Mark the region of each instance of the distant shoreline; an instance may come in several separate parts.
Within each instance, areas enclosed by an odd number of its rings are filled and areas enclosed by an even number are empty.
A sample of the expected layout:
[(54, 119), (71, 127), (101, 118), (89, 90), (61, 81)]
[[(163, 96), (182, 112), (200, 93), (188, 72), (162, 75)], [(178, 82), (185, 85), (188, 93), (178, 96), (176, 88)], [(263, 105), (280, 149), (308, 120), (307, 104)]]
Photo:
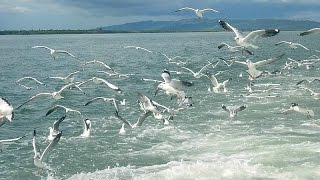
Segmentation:
[[(198, 30), (190, 31), (192, 30), (180, 31), (161, 31), (157, 30), (153, 31), (124, 31), (104, 30), (20, 30), (22, 31), (14, 30), (3, 30), (5, 31), (0, 31), (0, 35), (42, 35), (67, 34), (111, 34), (130, 33), (179, 33), (198, 32), (224, 32), (226, 31), (221, 31), (203, 30)], [(282, 30), (285, 31), (297, 31), (295, 30)]]

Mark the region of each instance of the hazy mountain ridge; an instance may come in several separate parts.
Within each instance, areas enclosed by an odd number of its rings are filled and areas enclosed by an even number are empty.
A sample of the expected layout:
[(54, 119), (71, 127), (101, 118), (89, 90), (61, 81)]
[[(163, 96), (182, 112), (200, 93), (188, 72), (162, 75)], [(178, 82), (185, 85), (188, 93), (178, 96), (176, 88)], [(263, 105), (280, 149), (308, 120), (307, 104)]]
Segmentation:
[[(189, 31), (223, 31), (223, 30), (218, 23), (218, 19), (195, 19), (186, 19), (175, 21), (144, 21), (108, 26), (97, 28), (101, 30), (116, 31), (132, 31), (137, 32), (160, 31), (170, 32)], [(320, 27), (320, 22), (303, 20), (298, 20), (264, 19), (256, 19), (254, 20), (227, 20), (231, 25), (243, 31), (268, 28), (277, 28), (281, 30), (290, 31), (298, 30), (300, 31), (310, 29), (316, 27)]]

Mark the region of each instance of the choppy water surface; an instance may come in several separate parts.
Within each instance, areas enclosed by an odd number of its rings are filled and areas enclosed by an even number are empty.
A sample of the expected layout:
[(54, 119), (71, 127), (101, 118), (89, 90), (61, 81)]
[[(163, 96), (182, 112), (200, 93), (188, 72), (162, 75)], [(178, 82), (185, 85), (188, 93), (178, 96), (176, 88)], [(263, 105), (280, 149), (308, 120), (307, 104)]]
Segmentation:
[[(248, 81), (245, 73), (246, 67), (238, 64), (228, 67), (220, 63), (216, 69), (206, 69), (212, 73), (222, 70), (226, 71), (216, 77), (221, 81), (232, 78), (227, 93), (216, 94), (206, 91), (211, 82), (205, 77), (196, 80), (186, 71), (178, 66), (166, 63), (166, 59), (158, 53), (151, 54), (144, 51), (132, 49), (124, 49), (123, 46), (134, 45), (144, 47), (156, 52), (162, 52), (170, 56), (184, 56), (190, 59), (189, 69), (199, 70), (208, 60), (214, 61), (221, 57), (230, 57), (230, 53), (216, 48), (222, 42), (233, 44), (233, 33), (222, 33), (187, 33), (76, 35), (5, 36), (0, 36), (1, 71), (0, 82), (0, 96), (5, 97), (16, 107), (38, 92), (51, 92), (63, 86), (63, 81), (47, 79), (51, 76), (65, 76), (74, 71), (84, 69), (76, 77), (77, 81), (87, 80), (93, 76), (104, 78), (117, 85), (123, 90), (123, 95), (117, 95), (110, 89), (90, 83), (82, 87), (89, 94), (86, 96), (75, 90), (68, 90), (62, 94), (66, 97), (58, 101), (43, 99), (36, 99), (17, 111), (13, 123), (7, 123), (0, 128), (0, 139), (9, 139), (29, 133), (28, 137), (4, 149), (0, 154), (0, 178), (5, 179), (159, 179), (237, 179), (260, 178), (293, 179), (316, 179), (320, 178), (319, 100), (313, 99), (307, 91), (297, 88), (296, 83), (305, 78), (310, 79), (319, 77), (319, 63), (308, 69), (304, 67), (282, 71), (282, 75), (262, 77), (255, 83), (281, 83), (280, 89), (274, 89), (267, 92), (257, 91), (256, 95), (277, 96), (266, 98), (243, 97), (247, 92), (245, 88)], [(164, 125), (152, 117), (148, 118), (141, 128), (127, 130), (125, 135), (118, 135), (121, 123), (113, 114), (114, 110), (112, 105), (97, 103), (84, 107), (85, 103), (92, 98), (98, 96), (114, 97), (120, 100), (126, 98), (127, 106), (120, 106), (120, 114), (134, 124), (140, 114), (136, 92), (138, 91), (167, 106), (176, 106), (175, 102), (163, 93), (153, 96), (157, 85), (141, 81), (141, 77), (161, 80), (161, 73), (164, 68), (184, 72), (179, 75), (172, 73), (173, 77), (192, 81), (195, 86), (184, 88), (188, 95), (193, 97), (194, 106), (177, 114), (169, 125)], [(280, 70), (288, 57), (295, 59), (308, 59), (312, 54), (320, 55), (313, 50), (320, 48), (318, 43), (319, 35), (299, 37), (297, 32), (282, 32), (277, 36), (264, 40), (258, 39), (256, 43), (260, 48), (254, 51), (255, 55), (249, 58), (253, 61), (266, 59), (285, 53), (286, 57), (273, 64), (259, 68), (263, 70)], [(82, 123), (79, 116), (70, 114), (60, 127), (63, 135), (59, 143), (46, 160), (49, 169), (39, 174), (33, 163), (32, 132), (35, 127), (38, 132), (38, 143), (41, 150), (45, 148), (48, 129), (56, 119), (62, 116), (60, 110), (45, 118), (46, 111), (55, 104), (60, 104), (79, 110), (92, 121), (93, 130), (90, 138), (85, 139), (80, 137), (82, 130)], [(96, 71), (104, 69), (99, 66), (92, 64), (83, 67), (83, 62), (94, 59), (101, 60), (120, 72), (134, 74), (129, 78), (121, 78), (109, 77)], [(277, 113), (289, 107), (292, 101), (315, 110), (315, 119), (307, 119), (304, 115), (295, 113), (284, 115)], [(54, 48), (67, 50), (84, 61), (80, 61), (67, 56), (60, 56), (55, 62), (45, 49), (31, 49), (35, 45), (44, 45)], [(15, 84), (16, 80), (25, 76), (34, 76), (48, 85), (41, 86), (31, 82), (33, 89), (27, 90)], [(233, 106), (247, 105), (247, 109), (239, 113), (239, 117), (231, 121), (226, 112), (221, 109), (222, 104)], [(285, 46), (273, 46), (280, 40), (297, 41), (310, 48), (310, 51), (289, 49)], [(319, 91), (320, 84), (306, 84), (303, 85)], [(239, 78), (241, 72), (245, 75)], [(266, 89), (261, 87), (256, 90)]]

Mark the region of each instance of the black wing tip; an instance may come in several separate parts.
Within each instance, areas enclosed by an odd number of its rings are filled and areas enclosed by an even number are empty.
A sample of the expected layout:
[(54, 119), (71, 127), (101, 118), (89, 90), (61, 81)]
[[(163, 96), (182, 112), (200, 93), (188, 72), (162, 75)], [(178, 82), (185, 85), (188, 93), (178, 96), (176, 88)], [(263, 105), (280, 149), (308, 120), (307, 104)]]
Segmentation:
[(2, 97), (0, 97), (3, 101), (5, 101), (10, 107), (11, 105), (11, 104), (6, 98)]
[(171, 75), (168, 69), (164, 69), (162, 72), (162, 73), (166, 73), (170, 75), (169, 76)]

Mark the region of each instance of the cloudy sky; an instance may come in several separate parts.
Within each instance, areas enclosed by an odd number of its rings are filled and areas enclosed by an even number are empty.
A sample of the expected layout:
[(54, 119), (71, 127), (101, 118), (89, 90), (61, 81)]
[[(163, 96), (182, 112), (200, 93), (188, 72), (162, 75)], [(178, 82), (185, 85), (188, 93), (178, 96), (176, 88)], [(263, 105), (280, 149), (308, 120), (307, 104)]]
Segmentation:
[(200, 9), (205, 8), (211, 8), (216, 9), (224, 13), (224, 15), (213, 13), (206, 13), (207, 17), (211, 18), (234, 19), (255, 19), (266, 18), (287, 19), (320, 21), (320, 0), (0, 0), (0, 30), (19, 30), (42, 29), (87, 29), (124, 23), (148, 20), (176, 20), (196, 17), (190, 12), (173, 12), (177, 9), (186, 6)]

